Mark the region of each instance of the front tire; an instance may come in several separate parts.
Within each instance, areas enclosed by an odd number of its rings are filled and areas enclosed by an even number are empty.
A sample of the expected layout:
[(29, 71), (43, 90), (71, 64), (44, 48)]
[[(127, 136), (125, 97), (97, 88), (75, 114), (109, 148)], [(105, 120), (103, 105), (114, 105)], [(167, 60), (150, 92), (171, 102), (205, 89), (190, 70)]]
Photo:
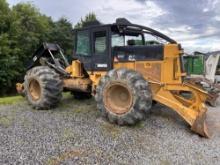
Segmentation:
[(145, 119), (152, 105), (152, 95), (147, 82), (141, 75), (135, 71), (131, 70), (123, 69), (115, 69), (110, 71), (104, 76), (100, 80), (99, 84), (96, 90), (96, 94), (95, 98), (97, 102), (97, 107), (100, 111), (102, 115), (108, 119), (111, 123), (115, 123), (119, 125), (132, 125), (140, 121)]
[(46, 66), (37, 66), (28, 71), (25, 77), (24, 85), (24, 89), (25, 95), (29, 103), (35, 108), (45, 110), (43, 109), (48, 109), (56, 107), (62, 97), (63, 85), (59, 75), (52, 69)]

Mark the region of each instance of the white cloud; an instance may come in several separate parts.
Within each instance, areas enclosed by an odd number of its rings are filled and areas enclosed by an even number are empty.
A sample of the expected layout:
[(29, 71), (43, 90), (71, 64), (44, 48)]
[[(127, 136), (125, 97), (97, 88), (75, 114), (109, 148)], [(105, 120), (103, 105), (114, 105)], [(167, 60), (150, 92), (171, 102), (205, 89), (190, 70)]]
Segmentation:
[(141, 24), (146, 25), (151, 25), (152, 22), (154, 18), (164, 14), (165, 12), (158, 6), (153, 2), (151, 1), (145, 1), (147, 2), (143, 4), (138, 2), (134, 0), (119, 0), (121, 1), (115, 0), (107, 1), (101, 6), (99, 8), (96, 12), (97, 15), (100, 20), (106, 23), (110, 23), (114, 22), (116, 18), (121, 17), (125, 17), (131, 21), (132, 22)]
[(209, 11), (209, 9), (208, 8), (204, 8), (203, 11), (205, 13)]
[(195, 51), (208, 52), (220, 50), (220, 38), (219, 38), (215, 36), (213, 37), (207, 38), (202, 40), (200, 39), (186, 40), (181, 42), (182, 46), (185, 48), (185, 52), (186, 52), (190, 53)]
[(220, 21), (220, 15), (218, 15), (213, 18), (217, 21)]
[(186, 1), (166, 0), (166, 2), (162, 0), (91, 0), (64, 0), (60, 1), (56, 0), (7, 0), (12, 5), (13, 5), (19, 2), (25, 2), (29, 1), (36, 5), (40, 10), (42, 12), (56, 20), (63, 16), (69, 19), (74, 24), (88, 13), (91, 12), (95, 12), (99, 20), (105, 23), (110, 23), (115, 22), (115, 19), (119, 17), (124, 17), (134, 23), (151, 27), (162, 32), (181, 43), (187, 51), (191, 51), (196, 50), (201, 51), (220, 50), (220, 32), (219, 28), (220, 24), (220, 0), (205, 0), (200, 2), (202, 3), (195, 4), (188, 0)]

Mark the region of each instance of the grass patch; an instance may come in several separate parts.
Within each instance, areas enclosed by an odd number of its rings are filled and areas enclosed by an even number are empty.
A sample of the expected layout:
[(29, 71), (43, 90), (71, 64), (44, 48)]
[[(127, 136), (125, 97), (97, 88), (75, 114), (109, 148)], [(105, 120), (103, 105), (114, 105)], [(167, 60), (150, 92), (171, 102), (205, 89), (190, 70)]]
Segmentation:
[(11, 116), (10, 118), (5, 116), (0, 116), (0, 126), (8, 127), (12, 125), (11, 124), (13, 123), (13, 119)]
[(73, 97), (70, 92), (63, 92), (62, 94), (64, 99), (65, 98)]
[(0, 105), (15, 104), (20, 102), (24, 100), (25, 99), (21, 96), (13, 96), (11, 97), (4, 97), (0, 98)]
[(145, 127), (145, 125), (144, 121), (139, 121), (139, 122), (129, 127), (136, 129), (136, 128), (140, 128), (140, 129)]
[(73, 133), (72, 129), (68, 128), (65, 128), (63, 132), (62, 133), (62, 138), (65, 140), (71, 139), (75, 137), (74, 133)]

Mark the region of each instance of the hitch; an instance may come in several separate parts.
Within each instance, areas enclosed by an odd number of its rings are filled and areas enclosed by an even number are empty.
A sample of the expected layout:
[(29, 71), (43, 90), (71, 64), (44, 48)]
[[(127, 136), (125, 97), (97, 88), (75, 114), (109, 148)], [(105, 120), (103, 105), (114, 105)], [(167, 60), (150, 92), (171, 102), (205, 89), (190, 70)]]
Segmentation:
[(17, 93), (22, 95), (23, 97), (24, 93), (24, 87), (23, 83), (16, 83), (16, 87)]

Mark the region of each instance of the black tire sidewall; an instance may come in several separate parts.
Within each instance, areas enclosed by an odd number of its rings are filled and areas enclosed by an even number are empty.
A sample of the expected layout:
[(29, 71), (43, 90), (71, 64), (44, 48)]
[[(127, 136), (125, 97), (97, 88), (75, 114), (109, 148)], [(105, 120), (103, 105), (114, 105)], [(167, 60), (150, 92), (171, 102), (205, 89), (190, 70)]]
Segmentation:
[[(25, 96), (30, 104), (36, 109), (46, 110), (49, 109), (56, 107), (62, 97), (63, 86), (62, 82), (63, 83), (58, 73), (57, 73), (52, 69), (46, 66), (36, 66), (28, 71), (25, 77), (24, 86), (24, 90)], [(37, 100), (33, 100), (33, 99), (29, 91), (29, 87), (30, 83), (32, 80), (36, 80), (39, 83), (41, 92), (40, 94), (40, 98)]]

